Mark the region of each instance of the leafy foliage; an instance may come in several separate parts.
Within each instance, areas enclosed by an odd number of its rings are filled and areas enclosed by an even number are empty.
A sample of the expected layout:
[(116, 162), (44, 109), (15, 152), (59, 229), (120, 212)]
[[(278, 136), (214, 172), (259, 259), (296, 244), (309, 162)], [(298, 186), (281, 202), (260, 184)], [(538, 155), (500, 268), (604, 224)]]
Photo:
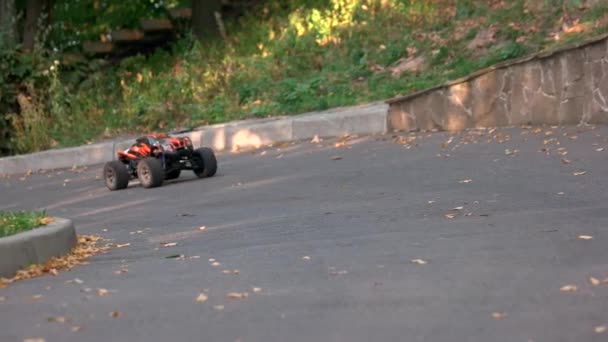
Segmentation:
[[(1, 153), (20, 153), (56, 146), (66, 146), (133, 132), (170, 129), (174, 127), (202, 125), (236, 119), (294, 113), (381, 99), (430, 87), (498, 62), (547, 48), (564, 41), (577, 40), (604, 30), (604, 26), (594, 26), (594, 22), (605, 17), (608, 12), (603, 4), (583, 9), (567, 0), (544, 1), (544, 9), (538, 11), (527, 8), (526, 1), (436, 0), (268, 0), (256, 7), (248, 9), (243, 17), (225, 21), (227, 36), (226, 40), (199, 42), (187, 36), (168, 49), (159, 49), (149, 54), (125, 58), (116, 63), (97, 59), (71, 59), (72, 42), (102, 35), (115, 28), (134, 26), (142, 16), (162, 16), (166, 7), (186, 4), (187, 1), (123, 1), (109, 0), (104, 2), (86, 1), (69, 1), (70, 7), (58, 8), (68, 1), (55, 1), (55, 22), (47, 43), (30, 55), (22, 55), (16, 50), (0, 51), (0, 111), (9, 119), (0, 123)], [(426, 69), (393, 74), (392, 70), (406, 59), (413, 56), (425, 58)], [(473, 49), (467, 46), (481, 30), (490, 27), (497, 27), (495, 38), (482, 47)], [(587, 25), (586, 31), (569, 34), (561, 32), (561, 23), (574, 18)], [(9, 131), (12, 135), (9, 143), (6, 139)]]
[(43, 223), (41, 220), (47, 216), (44, 211), (39, 212), (35, 211), (21, 211), (17, 212), (9, 211), (0, 211), (0, 238), (12, 235), (38, 227)]

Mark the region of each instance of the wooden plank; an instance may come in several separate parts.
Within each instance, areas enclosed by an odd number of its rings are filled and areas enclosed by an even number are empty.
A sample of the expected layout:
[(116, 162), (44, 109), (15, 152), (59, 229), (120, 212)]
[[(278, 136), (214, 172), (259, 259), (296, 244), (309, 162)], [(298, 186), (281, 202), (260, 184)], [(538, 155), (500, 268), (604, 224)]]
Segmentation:
[(114, 49), (115, 48), (114, 44), (109, 42), (93, 41), (84, 41), (83, 44), (83, 49), (85, 53), (90, 54), (102, 54), (111, 53)]
[(173, 29), (173, 25), (169, 19), (142, 19), (140, 22), (141, 27), (144, 31), (148, 32), (155, 31), (169, 31)]
[(191, 19), (192, 15), (192, 8), (190, 7), (176, 7), (178, 8), (173, 8), (169, 10), (169, 14), (172, 20), (187, 20)]
[(131, 42), (141, 40), (144, 36), (144, 32), (140, 30), (120, 29), (122, 30), (113, 31), (111, 32), (111, 36), (112, 42), (118, 43), (121, 42)]

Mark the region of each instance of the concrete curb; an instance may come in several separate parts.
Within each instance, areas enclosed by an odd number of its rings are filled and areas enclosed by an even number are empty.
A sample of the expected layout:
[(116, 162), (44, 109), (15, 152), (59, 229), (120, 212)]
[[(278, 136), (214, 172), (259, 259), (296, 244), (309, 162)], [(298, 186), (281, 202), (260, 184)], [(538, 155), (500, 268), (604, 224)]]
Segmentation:
[(42, 263), (53, 257), (64, 255), (68, 252), (76, 245), (77, 241), (74, 227), (71, 220), (60, 218), (54, 218), (53, 222), (45, 226), (11, 236), (0, 238), (0, 277), (11, 277), (21, 268), (30, 264), (37, 263)]
[[(195, 147), (206, 146), (210, 147), (217, 151), (256, 148), (270, 144), (295, 140), (310, 139), (317, 135), (321, 137), (328, 137), (355, 134), (382, 134), (387, 132), (388, 105), (383, 101), (357, 106), (335, 108), (324, 111), (308, 113), (294, 116), (265, 119), (239, 121), (203, 127), (191, 132), (180, 134), (178, 136), (189, 136), (192, 140)], [(12, 157), (0, 158), (0, 175), (6, 175), (24, 173), (30, 170), (35, 171), (92, 165), (106, 162), (114, 158), (115, 150), (128, 148), (134, 141), (130, 140), (119, 140), (69, 148), (51, 150)]]

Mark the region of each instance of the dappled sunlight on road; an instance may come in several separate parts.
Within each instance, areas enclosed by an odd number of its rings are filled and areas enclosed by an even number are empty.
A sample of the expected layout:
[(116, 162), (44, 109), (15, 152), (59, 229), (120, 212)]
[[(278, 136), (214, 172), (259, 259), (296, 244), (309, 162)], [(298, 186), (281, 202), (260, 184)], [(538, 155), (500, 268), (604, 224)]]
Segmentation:
[(240, 130), (232, 137), (231, 148), (232, 152), (245, 148), (258, 148), (262, 146), (262, 139), (258, 135), (253, 133), (248, 130)]

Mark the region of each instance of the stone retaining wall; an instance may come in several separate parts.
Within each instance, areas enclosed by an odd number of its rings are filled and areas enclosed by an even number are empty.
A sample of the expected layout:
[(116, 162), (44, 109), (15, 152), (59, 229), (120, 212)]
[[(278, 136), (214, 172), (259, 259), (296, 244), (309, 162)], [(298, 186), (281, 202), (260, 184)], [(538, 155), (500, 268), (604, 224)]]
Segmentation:
[(496, 126), (592, 124), (608, 122), (608, 34), (584, 42), (558, 50), (509, 61), (484, 69), (464, 78), (447, 83), (441, 86), (405, 96), (389, 99), (388, 129), (395, 131), (430, 130), (434, 129), (456, 131), (467, 128)]

